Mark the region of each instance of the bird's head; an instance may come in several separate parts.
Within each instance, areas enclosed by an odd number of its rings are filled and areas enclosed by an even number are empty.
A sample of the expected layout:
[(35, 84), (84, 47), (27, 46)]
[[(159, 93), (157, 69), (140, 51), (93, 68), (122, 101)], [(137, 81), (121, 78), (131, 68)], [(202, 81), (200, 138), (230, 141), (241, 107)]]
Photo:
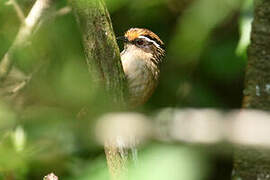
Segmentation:
[(150, 53), (152, 55), (153, 59), (156, 63), (160, 62), (164, 55), (165, 51), (164, 43), (162, 41), (156, 34), (151, 31), (147, 29), (141, 28), (132, 28), (125, 32), (124, 36), (118, 37), (118, 39), (123, 41), (124, 43), (124, 52), (136, 51), (137, 52), (142, 53), (142, 55), (145, 53), (149, 54)]

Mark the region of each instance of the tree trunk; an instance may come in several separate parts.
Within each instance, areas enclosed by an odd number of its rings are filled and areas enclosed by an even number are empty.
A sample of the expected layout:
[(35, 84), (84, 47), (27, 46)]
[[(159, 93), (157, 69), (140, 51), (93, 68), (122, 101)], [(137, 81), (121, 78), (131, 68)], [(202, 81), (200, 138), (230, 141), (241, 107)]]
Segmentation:
[[(104, 4), (103, 0), (71, 0), (71, 3), (78, 22), (82, 33), (84, 47), (86, 58), (90, 71), (96, 80), (105, 86), (108, 95), (113, 97), (114, 100), (117, 104), (117, 106), (124, 104), (125, 84), (125, 75), (122, 68), (120, 57), (119, 49), (117, 45), (112, 26), (109, 14)], [(119, 154), (118, 148), (112, 144), (116, 144), (112, 142), (105, 145), (105, 151), (109, 168), (113, 179), (117, 179), (117, 178), (125, 169), (125, 158), (121, 158)]]
[[(251, 44), (248, 51), (248, 66), (247, 64), (245, 79), (246, 77), (245, 85), (243, 107), (245, 108), (249, 108), (265, 110), (270, 110), (270, 0), (260, 0), (255, 3), (254, 20), (252, 26), (251, 40)], [(253, 148), (241, 147), (236, 149), (235, 154), (234, 164), (234, 168), (235, 176), (244, 180), (256, 180), (258, 179), (263, 180), (270, 179), (270, 152), (257, 148)]]

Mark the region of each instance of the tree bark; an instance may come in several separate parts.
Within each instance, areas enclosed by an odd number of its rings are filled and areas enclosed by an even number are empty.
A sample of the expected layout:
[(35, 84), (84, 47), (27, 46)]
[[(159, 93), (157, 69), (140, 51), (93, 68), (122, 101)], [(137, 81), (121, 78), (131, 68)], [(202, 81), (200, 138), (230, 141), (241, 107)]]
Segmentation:
[(120, 59), (120, 55), (119, 50), (113, 30), (110, 17), (103, 0), (71, 0), (71, 3), (78, 22), (82, 33), (86, 59), (90, 71), (94, 76), (97, 81), (103, 81), (103, 84), (105, 84), (105, 88), (110, 92), (110, 96), (114, 96), (114, 100), (118, 103), (124, 103), (125, 81), (125, 75), (123, 71), (122, 66)]
[[(249, 108), (265, 110), (270, 110), (270, 0), (261, 0), (255, 1), (254, 20), (252, 26), (251, 40), (251, 44), (248, 51), (248, 64), (246, 70), (245, 81), (245, 85), (243, 107), (245, 108)], [(235, 176), (242, 179), (247, 180), (253, 180), (258, 179), (263, 180), (270, 179), (270, 157), (269, 152), (258, 148), (254, 148), (240, 147), (235, 150), (234, 168)]]
[[(111, 22), (110, 17), (103, 0), (70, 0), (76, 17), (82, 33), (84, 47), (86, 59), (89, 69), (91, 73), (94, 77), (95, 82), (103, 84), (105, 87), (109, 96), (113, 97), (112, 99), (116, 102), (118, 107), (124, 104), (125, 85), (125, 75), (123, 71), (121, 62), (120, 57), (119, 49), (117, 45)], [(105, 151), (107, 159), (109, 169), (112, 175), (112, 179), (116, 179), (124, 171), (125, 167), (125, 158), (121, 158), (119, 154), (118, 148), (114, 146), (115, 143), (111, 142), (111, 144), (105, 144)]]

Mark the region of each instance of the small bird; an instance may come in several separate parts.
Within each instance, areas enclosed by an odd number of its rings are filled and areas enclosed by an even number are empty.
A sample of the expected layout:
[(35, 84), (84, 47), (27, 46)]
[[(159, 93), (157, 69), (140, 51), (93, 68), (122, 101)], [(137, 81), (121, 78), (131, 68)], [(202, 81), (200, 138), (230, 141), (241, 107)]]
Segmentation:
[(131, 107), (135, 107), (144, 104), (151, 96), (157, 86), (160, 73), (160, 64), (165, 54), (165, 49), (164, 44), (160, 38), (156, 34), (151, 31), (147, 29), (141, 28), (131, 28), (125, 32), (124, 36), (117, 38), (124, 42), (124, 49), (121, 53), (121, 58), (123, 69), (127, 79), (129, 95), (128, 93), (128, 102)]

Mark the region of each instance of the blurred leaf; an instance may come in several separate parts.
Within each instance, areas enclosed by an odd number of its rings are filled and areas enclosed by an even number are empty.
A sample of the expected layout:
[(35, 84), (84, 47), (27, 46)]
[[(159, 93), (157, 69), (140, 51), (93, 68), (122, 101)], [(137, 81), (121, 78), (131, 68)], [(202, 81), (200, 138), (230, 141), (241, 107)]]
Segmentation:
[(16, 151), (22, 151), (24, 148), (26, 144), (26, 135), (24, 129), (20, 126), (16, 127), (16, 128), (12, 135), (13, 141), (15, 148)]
[[(0, 131), (3, 130), (12, 128), (15, 124), (16, 116), (14, 112), (6, 106), (4, 104), (0, 103)], [(1, 132), (0, 134), (1, 136)]]
[(154, 7), (158, 5), (166, 3), (166, 1), (164, 0), (150, 0), (152, 1), (146, 0), (136, 0), (138, 1), (133, 1), (131, 5), (132, 8), (137, 9), (142, 9), (146, 8), (148, 9), (149, 7), (151, 7), (149, 8)]
[(198, 0), (193, 3), (190, 8), (185, 11), (183, 15), (179, 20), (175, 36), (170, 44), (169, 48), (169, 52), (173, 54), (174, 56), (181, 57), (181, 60), (177, 59), (179, 63), (187, 64), (191, 61), (197, 60), (212, 30), (218, 25), (223, 22), (223, 20), (231, 14), (235, 9), (239, 7), (241, 1), (229, 0)]
[(112, 13), (117, 10), (119, 9), (128, 3), (128, 0), (105, 0), (107, 7), (111, 13)]
[[(140, 154), (140, 158), (138, 164), (130, 167), (128, 172), (127, 177), (119, 178), (123, 180), (125, 179), (132, 180), (152, 180), (150, 179), (161, 180), (168, 179), (173, 180), (177, 180), (181, 179), (188, 180), (198, 180), (205, 176), (208, 168), (205, 163), (204, 159), (200, 154), (193, 150), (188, 148), (173, 146), (157, 146), (151, 146), (144, 151)], [(79, 176), (73, 177), (73, 179), (84, 180), (104, 180), (109, 178), (105, 159), (98, 159), (76, 172)], [(95, 166), (92, 165), (95, 164)]]
[(245, 0), (245, 2), (243, 5), (242, 11), (241, 15), (239, 19), (239, 25), (240, 37), (237, 48), (236, 49), (236, 54), (239, 56), (245, 56), (247, 48), (250, 43), (251, 25), (253, 18), (253, 1), (251, 0)]
[[(70, 180), (74, 179), (79, 180), (106, 180), (110, 179), (109, 174), (107, 167), (106, 159), (100, 158), (98, 158), (92, 161), (88, 161), (87, 163), (83, 164), (78, 168), (79, 167), (72, 167), (72, 171), (76, 170), (76, 174), (71, 178), (69, 178)], [(78, 163), (77, 164), (78, 166)]]
[(90, 73), (86, 70), (88, 69), (84, 67), (82, 67), (86, 65), (84, 64), (77, 63), (75, 57), (74, 60), (68, 62), (64, 65), (63, 70), (59, 75), (60, 79), (59, 78), (60, 82), (59, 81), (60, 86), (58, 90), (60, 91), (59, 93), (62, 97), (62, 98), (70, 103), (81, 104), (81, 105), (89, 103), (91, 98), (95, 93), (93, 85), (95, 83), (91, 82)]
[(236, 42), (230, 39), (226, 40), (223, 40), (223, 44), (218, 44), (214, 43), (209, 46), (205, 53), (205, 56), (202, 57), (202, 64), (201, 62), (202, 69), (207, 76), (213, 80), (215, 79), (224, 83), (232, 81), (236, 79), (239, 79), (243, 74), (245, 66), (245, 61), (235, 55), (234, 51), (235, 51)]
[(147, 149), (140, 157), (139, 163), (137, 167), (133, 167), (130, 171), (128, 179), (131, 180), (139, 179), (142, 180), (151, 180), (149, 179), (161, 180), (168, 179), (173, 180), (177, 180), (181, 179), (186, 180), (193, 180), (202, 179), (205, 175), (207, 167), (204, 163), (203, 158), (193, 150), (188, 148), (174, 146), (170, 146), (154, 146)]
[(10, 135), (9, 137), (7, 137), (2, 141), (0, 143), (0, 173), (2, 172), (10, 173), (14, 173), (14, 177), (17, 179), (24, 179), (23, 177), (26, 173), (28, 170), (28, 162), (26, 157), (24, 153), (20, 152), (17, 152), (12, 144)]
[[(220, 100), (220, 98), (214, 90), (213, 90), (205, 84), (201, 82), (193, 82), (190, 86), (189, 94), (183, 99), (180, 99), (178, 103), (180, 104), (185, 103), (189, 105), (187, 106), (198, 107), (222, 107), (224, 106), (224, 102)], [(183, 85), (180, 84), (179, 89), (181, 89)], [(178, 93), (180, 95), (177, 95), (181, 97), (182, 96)]]

